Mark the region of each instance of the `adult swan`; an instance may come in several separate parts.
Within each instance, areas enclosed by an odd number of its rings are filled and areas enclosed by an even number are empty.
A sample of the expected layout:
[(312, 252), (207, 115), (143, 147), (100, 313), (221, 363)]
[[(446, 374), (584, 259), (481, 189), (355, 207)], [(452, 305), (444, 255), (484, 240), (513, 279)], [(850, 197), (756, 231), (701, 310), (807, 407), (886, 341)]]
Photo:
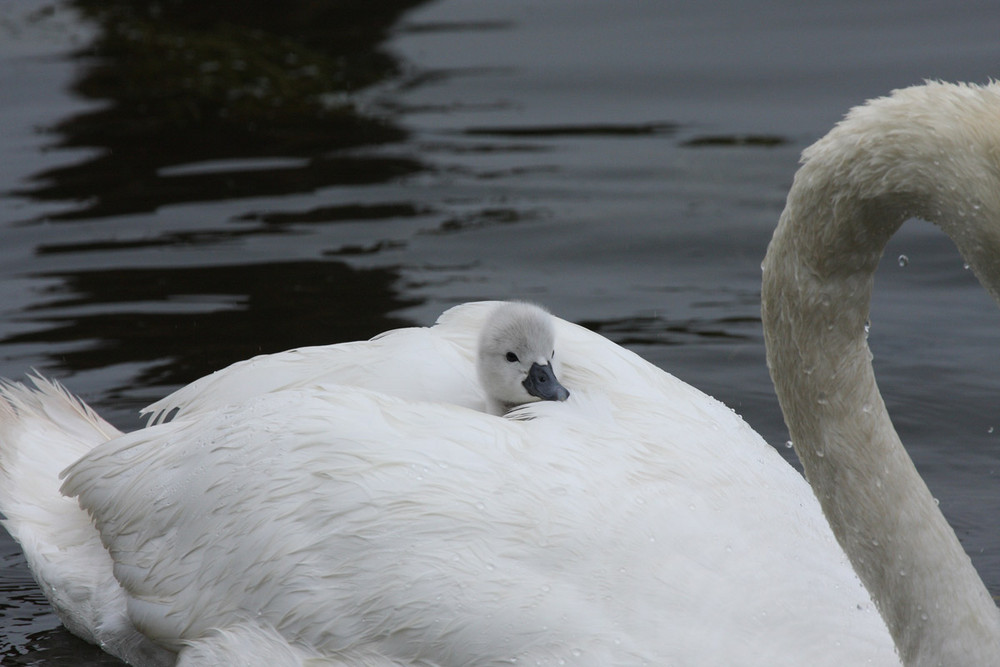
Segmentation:
[[(887, 237), (910, 214), (934, 219), (950, 234), (996, 299), (1000, 273), (1000, 88), (927, 84), (860, 107), (807, 153), (765, 262), (764, 319), (770, 367), (792, 435), (824, 510), (802, 478), (726, 407), (591, 332), (556, 321), (562, 381), (573, 393), (566, 403), (532, 403), (502, 418), (452, 404), (416, 401), (357, 386), (300, 386), (285, 381), (272, 392), (188, 415), (124, 436), (54, 384), (7, 385), (0, 403), (0, 508), (46, 594), (71, 630), (135, 664), (400, 665), (899, 665), (1000, 665), (1000, 615), (895, 436), (874, 382), (864, 335), (872, 273)], [(472, 305), (451, 311), (437, 330), (476, 330), (489, 308)], [(448, 337), (459, 348), (476, 336)], [(68, 466), (60, 497), (57, 474)]]
[(893, 427), (875, 381), (866, 333), (874, 271), (887, 241), (906, 219), (916, 216), (933, 222), (949, 235), (994, 300), (1000, 302), (1000, 83), (982, 87), (932, 83), (903, 90), (855, 109), (832, 132), (806, 150), (763, 265), (762, 311), (769, 368), (795, 448), (827, 519), (875, 601), (906, 665), (1000, 665), (1000, 614), (905, 451)]

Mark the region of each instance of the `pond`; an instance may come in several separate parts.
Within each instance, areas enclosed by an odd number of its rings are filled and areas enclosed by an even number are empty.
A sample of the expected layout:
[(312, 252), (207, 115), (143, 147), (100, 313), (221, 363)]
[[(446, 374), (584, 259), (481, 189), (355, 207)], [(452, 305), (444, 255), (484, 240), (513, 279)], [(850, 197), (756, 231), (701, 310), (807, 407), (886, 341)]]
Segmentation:
[[(993, 2), (726, 1), (700, 3), (576, 0), (325, 2), (156, 2), (80, 0), (66, 4), (32, 1), (0, 4), (0, 239), (0, 377), (19, 378), (32, 368), (60, 380), (121, 429), (138, 427), (138, 409), (193, 379), (247, 356), (299, 346), (366, 338), (391, 327), (431, 324), (449, 305), (486, 298), (527, 298), (599, 332), (733, 407), (795, 464), (765, 365), (759, 313), (760, 265), (802, 149), (827, 131), (853, 104), (929, 78), (985, 82), (999, 73), (1000, 53)], [(1000, 460), (1000, 359), (996, 340), (1000, 315), (947, 239), (926, 223), (912, 222), (892, 241), (878, 274), (870, 337), (881, 388), (904, 442), (991, 591), (1000, 595), (1000, 495), (995, 492)], [(0, 657), (4, 664), (116, 664), (63, 629), (32, 581), (16, 544), (0, 532)]]

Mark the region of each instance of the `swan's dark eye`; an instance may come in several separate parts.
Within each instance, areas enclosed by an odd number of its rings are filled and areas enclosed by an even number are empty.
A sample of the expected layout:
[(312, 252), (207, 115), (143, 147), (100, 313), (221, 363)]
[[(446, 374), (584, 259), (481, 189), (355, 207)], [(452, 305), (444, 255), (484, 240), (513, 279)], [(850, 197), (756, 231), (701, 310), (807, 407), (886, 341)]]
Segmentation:
[(506, 360), (509, 362), (514, 363), (518, 361), (518, 358), (516, 354), (512, 352), (507, 352), (506, 356)]

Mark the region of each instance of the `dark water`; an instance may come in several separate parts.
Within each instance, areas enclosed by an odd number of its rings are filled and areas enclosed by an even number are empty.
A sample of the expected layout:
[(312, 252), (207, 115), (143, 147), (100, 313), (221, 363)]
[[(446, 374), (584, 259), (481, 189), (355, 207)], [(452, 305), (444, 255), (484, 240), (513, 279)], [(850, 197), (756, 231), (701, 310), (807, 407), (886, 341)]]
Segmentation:
[[(83, 0), (71, 5), (0, 1), (0, 375), (16, 378), (32, 367), (57, 377), (123, 429), (137, 426), (136, 410), (179, 385), (245, 356), (296, 346), (362, 338), (394, 326), (429, 323), (447, 306), (470, 299), (520, 297), (539, 300), (563, 317), (585, 323), (731, 405), (786, 455), (784, 431), (765, 368), (759, 318), (759, 265), (801, 151), (855, 103), (928, 78), (984, 82), (1000, 73), (995, 3), (946, 1), (601, 2), (597, 0), (394, 2), (250, 2), (239, 5), (192, 1)], [(903, 439), (991, 590), (1000, 594), (997, 473), (1000, 468), (998, 314), (947, 240), (923, 223), (912, 223), (892, 242), (878, 280), (871, 335), (880, 382)], [(29, 576), (16, 544), (0, 537), (0, 660), (5, 664), (113, 664), (60, 628)]]

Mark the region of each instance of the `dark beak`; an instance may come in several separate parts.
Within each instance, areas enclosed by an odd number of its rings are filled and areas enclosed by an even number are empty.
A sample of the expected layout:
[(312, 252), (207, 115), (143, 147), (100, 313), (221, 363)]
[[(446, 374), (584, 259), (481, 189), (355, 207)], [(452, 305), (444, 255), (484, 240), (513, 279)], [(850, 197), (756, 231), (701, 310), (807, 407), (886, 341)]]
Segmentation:
[(529, 394), (542, 400), (565, 401), (570, 395), (569, 391), (558, 382), (551, 364), (541, 365), (533, 363), (523, 384)]

